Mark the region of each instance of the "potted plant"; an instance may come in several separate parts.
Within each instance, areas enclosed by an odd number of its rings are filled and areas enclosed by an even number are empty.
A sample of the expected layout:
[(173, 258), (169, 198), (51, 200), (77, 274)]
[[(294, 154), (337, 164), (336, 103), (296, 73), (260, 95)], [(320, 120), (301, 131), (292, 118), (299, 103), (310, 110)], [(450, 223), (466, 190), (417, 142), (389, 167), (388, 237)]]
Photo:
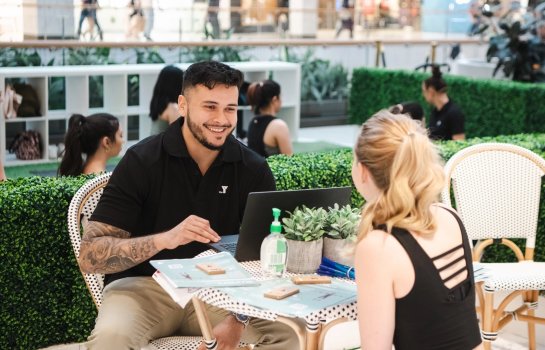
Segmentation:
[(322, 258), (324, 227), (327, 220), (327, 211), (322, 208), (310, 208), (303, 206), (298, 207), (285, 218), (282, 219), (285, 237), (288, 243), (287, 271), (299, 273), (314, 273), (318, 268)]
[(329, 207), (328, 214), (325, 230), (324, 246), (323, 255), (329, 259), (345, 265), (353, 266), (352, 250), (353, 250), (357, 235), (357, 229), (360, 219), (360, 212), (359, 208), (352, 208), (349, 204), (342, 207), (335, 203), (334, 207)]
[(286, 46), (283, 53), (283, 59), (289, 62), (301, 63), (301, 114), (302, 118), (311, 117), (316, 117), (347, 116), (347, 99), (350, 87), (349, 74), (347, 69), (341, 64), (337, 63), (333, 64), (328, 60), (318, 58), (314, 57), (314, 51), (309, 49), (301, 57), (290, 52)]
[(545, 82), (545, 51), (542, 39), (537, 36), (532, 38), (529, 34), (532, 30), (533, 23), (529, 25), (522, 25), (518, 20), (512, 23), (504, 22), (498, 26), (504, 32), (490, 39), (490, 44), (486, 54), (488, 63), (494, 58), (498, 61), (493, 72), (494, 77), (501, 67), (506, 77), (512, 77), (512, 80), (526, 82)]

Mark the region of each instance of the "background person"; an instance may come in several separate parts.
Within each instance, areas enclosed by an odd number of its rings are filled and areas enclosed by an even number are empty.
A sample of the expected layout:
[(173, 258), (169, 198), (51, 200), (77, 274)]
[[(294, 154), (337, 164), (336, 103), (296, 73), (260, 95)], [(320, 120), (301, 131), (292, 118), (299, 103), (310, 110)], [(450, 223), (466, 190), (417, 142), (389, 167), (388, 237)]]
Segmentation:
[[(81, 35), (81, 31), (83, 22), (87, 17), (88, 20), (93, 22), (93, 26), (96, 26), (99, 34), (100, 40), (103, 40), (103, 32), (101, 28), (97, 18), (98, 0), (82, 0), (82, 10), (81, 10), (77, 33), (78, 39)], [(90, 24), (91, 31), (92, 33), (92, 27)]]
[(425, 127), (424, 111), (420, 103), (413, 101), (405, 102), (392, 106), (388, 109), (391, 113), (396, 114), (406, 114), (410, 116), (414, 120), (419, 122), (421, 126)]
[(442, 74), (438, 66), (432, 66), (432, 76), (422, 82), (422, 92), (425, 99), (432, 107), (429, 126), (430, 134), (431, 139), (446, 140), (465, 140), (464, 124), (465, 116), (459, 107), (451, 100), (447, 94), (447, 83), (442, 79)]
[(256, 116), (250, 122), (248, 132), (248, 146), (257, 153), (265, 157), (276, 154), (282, 154), (291, 155), (293, 152), (289, 129), (285, 121), (276, 117), (282, 106), (280, 95), (281, 91), (280, 85), (274, 81), (270, 80), (263, 80), (265, 81), (252, 83), (248, 88), (247, 94), (248, 102)]
[(380, 111), (363, 124), (354, 151), (352, 178), (358, 191), (367, 200), (362, 213), (355, 259), (356, 282), (358, 290), (358, 316), (362, 349), (391, 349), (393, 344), (396, 349), (483, 349), (475, 307), (475, 287), (470, 246), (461, 221), (453, 210), (436, 203), (445, 182), (442, 164), (437, 150), (426, 135), (426, 130), (407, 116)]
[[(63, 156), (58, 169), (58, 175), (63, 176), (77, 176), (82, 174), (100, 173), (106, 171), (106, 164), (109, 159), (116, 156), (120, 153), (124, 141), (120, 125), (118, 119), (112, 115), (105, 113), (98, 113), (86, 117), (79, 114), (75, 114), (70, 117), (68, 129), (64, 142), (65, 146)], [(84, 161), (83, 154), (87, 155)]]
[(340, 20), (336, 33), (335, 38), (338, 38), (341, 32), (345, 29), (349, 31), (350, 38), (353, 38), (353, 30), (354, 24), (353, 15), (354, 7), (353, 0), (341, 0), (342, 3), (338, 11), (338, 15)]
[(127, 39), (131, 39), (138, 40), (141, 32), (142, 34), (144, 31), (146, 19), (143, 12), (141, 2), (140, 0), (131, 0), (128, 6), (131, 9), (128, 20), (128, 25), (126, 35)]
[(210, 33), (213, 39), (220, 39), (221, 30), (219, 21), (218, 17), (219, 5), (219, 0), (208, 0), (207, 21), (210, 26)]
[(0, 181), (4, 181), (8, 179), (7, 178), (5, 174), (4, 167), (2, 162), (0, 159)]
[(143, 15), (145, 19), (144, 36), (148, 41), (152, 41), (151, 36), (151, 31), (153, 30), (154, 20), (154, 12), (153, 1), (151, 0), (141, 0)]
[(150, 102), (150, 116), (152, 120), (151, 135), (157, 134), (166, 130), (168, 126), (180, 117), (178, 109), (178, 98), (180, 94), (183, 81), (183, 71), (175, 66), (169, 65), (163, 68), (160, 72), (154, 87), (152, 98)]
[[(232, 133), (236, 124), (239, 87), (243, 81), (243, 73), (219, 62), (209, 61), (193, 64), (186, 70), (179, 102), (179, 114), (185, 116), (172, 123), (164, 133), (147, 138), (129, 149), (115, 169), (91, 218), (84, 227), (79, 262), (82, 271), (89, 273), (106, 273), (104, 295), (95, 326), (86, 344), (87, 348), (100, 350), (138, 348), (148, 344), (151, 339), (175, 335), (201, 335), (192, 303), (182, 309), (151, 277), (154, 272), (149, 259), (191, 258), (208, 249), (206, 243), (219, 241), (221, 235), (238, 232), (249, 192), (275, 190), (275, 182), (267, 162), (236, 140)], [(286, 350), (298, 348), (297, 336), (290, 328), (277, 322), (253, 319), (246, 328), (241, 317), (209, 305), (208, 309), (219, 348), (234, 349), (241, 339), (262, 349)]]

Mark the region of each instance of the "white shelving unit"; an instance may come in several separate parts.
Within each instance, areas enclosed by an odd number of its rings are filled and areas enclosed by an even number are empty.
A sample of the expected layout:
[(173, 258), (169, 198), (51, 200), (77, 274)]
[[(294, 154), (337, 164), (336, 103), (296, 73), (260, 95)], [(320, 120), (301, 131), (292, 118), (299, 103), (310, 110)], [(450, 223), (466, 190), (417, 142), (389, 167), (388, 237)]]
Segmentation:
[[(156, 79), (164, 64), (141, 64), (137, 65), (72, 66), (0, 68), (0, 91), (4, 91), (7, 83), (12, 79), (23, 79), (35, 89), (40, 100), (41, 116), (7, 119), (0, 113), (0, 158), (5, 165), (17, 165), (48, 162), (48, 146), (54, 144), (59, 135), (52, 135), (53, 123), (62, 123), (66, 132), (69, 117), (75, 113), (86, 115), (99, 112), (108, 112), (118, 117), (126, 140), (124, 150), (150, 134), (151, 120), (148, 116), (149, 112), (149, 105)], [(300, 88), (301, 76), (299, 64), (286, 62), (265, 61), (261, 62), (244, 62), (226, 63), (244, 72), (245, 81), (252, 82), (270, 78), (278, 82), (282, 90), (281, 94), (283, 106), (278, 116), (287, 122), (293, 140), (297, 140), (300, 123)], [(14, 154), (8, 154), (8, 129), (37, 130), (42, 138), (42, 159), (33, 161), (17, 160)], [(64, 78), (64, 109), (53, 109), (48, 105), (51, 78)], [(91, 108), (90, 80), (100, 76), (103, 84), (102, 93), (103, 99), (101, 107)], [(134, 75), (138, 75), (138, 99), (129, 105), (129, 81)], [(246, 128), (252, 114), (248, 108), (244, 108), (244, 123)], [(177, 64), (184, 71), (190, 64)]]

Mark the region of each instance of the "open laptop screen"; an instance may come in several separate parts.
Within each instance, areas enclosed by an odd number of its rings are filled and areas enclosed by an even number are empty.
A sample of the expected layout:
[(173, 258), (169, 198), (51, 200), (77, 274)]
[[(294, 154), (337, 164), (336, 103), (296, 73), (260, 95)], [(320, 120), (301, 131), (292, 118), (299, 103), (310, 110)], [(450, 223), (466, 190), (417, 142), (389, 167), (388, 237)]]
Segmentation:
[[(279, 208), (281, 211), (281, 219), (285, 217), (297, 207), (304, 205), (308, 207), (321, 207), (327, 210), (328, 207), (333, 207), (335, 203), (342, 206), (350, 203), (351, 187), (337, 187), (333, 188), (327, 188), (279, 191), (255, 192), (249, 193), (237, 243), (235, 257), (240, 261), (259, 260), (260, 256), (260, 248), (263, 240), (270, 232), (270, 225), (273, 220), (272, 212), (272, 208)], [(221, 241), (212, 246), (219, 250), (230, 250), (220, 248), (222, 244), (234, 246), (232, 239), (237, 237), (223, 238), (223, 236)]]

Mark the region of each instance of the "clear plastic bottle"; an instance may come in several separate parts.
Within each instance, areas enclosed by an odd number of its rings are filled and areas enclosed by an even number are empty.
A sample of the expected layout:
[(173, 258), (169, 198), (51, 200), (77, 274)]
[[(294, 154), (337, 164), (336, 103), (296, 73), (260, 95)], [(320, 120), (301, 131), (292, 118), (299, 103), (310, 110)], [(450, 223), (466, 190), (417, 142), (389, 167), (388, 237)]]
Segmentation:
[(280, 209), (276, 208), (272, 209), (274, 220), (270, 227), (270, 233), (263, 241), (261, 246), (260, 257), (261, 267), (264, 275), (268, 277), (274, 276), (277, 277), (282, 277), (286, 270), (287, 254), (287, 241), (281, 233), (282, 227), (279, 220), (280, 214)]

